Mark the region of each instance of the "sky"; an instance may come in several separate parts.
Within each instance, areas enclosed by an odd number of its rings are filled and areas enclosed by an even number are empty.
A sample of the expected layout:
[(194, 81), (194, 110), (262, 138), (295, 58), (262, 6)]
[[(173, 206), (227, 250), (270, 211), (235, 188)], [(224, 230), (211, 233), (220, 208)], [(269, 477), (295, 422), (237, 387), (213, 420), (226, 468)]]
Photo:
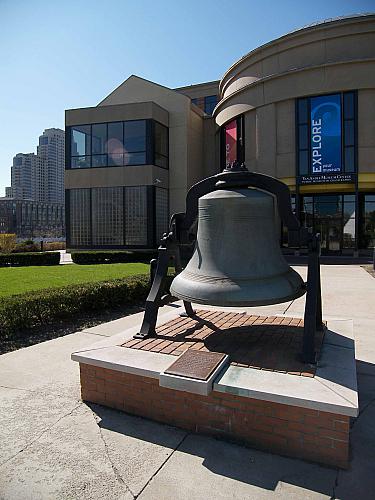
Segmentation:
[(4, 187), (10, 184), (10, 167), (15, 153), (35, 152), (38, 139), (44, 129), (53, 127), (64, 128), (64, 109), (94, 106), (129, 76), (135, 74), (171, 88), (220, 79), (226, 70), (238, 59), (256, 47), (290, 31), (320, 20), (338, 16), (375, 11), (375, 0), (234, 0), (104, 0), (0, 0), (0, 196), (4, 195)]

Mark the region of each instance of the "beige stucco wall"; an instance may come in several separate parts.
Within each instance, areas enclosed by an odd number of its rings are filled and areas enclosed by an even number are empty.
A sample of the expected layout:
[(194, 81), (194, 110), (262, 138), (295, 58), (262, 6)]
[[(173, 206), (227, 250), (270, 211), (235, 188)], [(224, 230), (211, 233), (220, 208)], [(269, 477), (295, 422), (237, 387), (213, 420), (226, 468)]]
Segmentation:
[(157, 183), (158, 187), (168, 188), (168, 170), (152, 165), (142, 165), (138, 166), (122, 166), (98, 168), (76, 169), (67, 170), (65, 174), (65, 189), (79, 188), (102, 187), (152, 185), (156, 185), (156, 179), (162, 182)]
[(114, 121), (148, 119), (153, 119), (168, 127), (169, 123), (169, 115), (167, 110), (153, 102), (137, 102), (135, 103), (119, 104), (104, 106), (99, 106), (74, 109), (65, 111), (65, 122), (66, 126)]
[(295, 99), (299, 97), (354, 90), (358, 90), (358, 161), (360, 173), (375, 172), (375, 15), (344, 19), (318, 25), (288, 34), (253, 51), (233, 65), (225, 74), (220, 82), (221, 100), (213, 113), (218, 127), (242, 113), (245, 118), (245, 162), (251, 170), (273, 175), (279, 178), (295, 177)]
[(99, 106), (147, 101), (152, 101), (167, 111), (169, 116), (169, 204), (171, 213), (184, 211), (186, 192), (190, 186), (189, 175), (189, 167), (201, 163), (202, 150), (200, 144), (200, 140), (195, 144), (197, 136), (194, 131), (200, 126), (193, 122), (204, 120), (198, 114), (196, 119), (192, 117), (191, 102), (189, 97), (175, 91), (135, 76), (132, 76), (101, 102)]
[(178, 92), (187, 96), (192, 99), (195, 98), (199, 98), (207, 96), (215, 95), (219, 95), (219, 81), (215, 81), (211, 82), (189, 86), (181, 87), (174, 89)]

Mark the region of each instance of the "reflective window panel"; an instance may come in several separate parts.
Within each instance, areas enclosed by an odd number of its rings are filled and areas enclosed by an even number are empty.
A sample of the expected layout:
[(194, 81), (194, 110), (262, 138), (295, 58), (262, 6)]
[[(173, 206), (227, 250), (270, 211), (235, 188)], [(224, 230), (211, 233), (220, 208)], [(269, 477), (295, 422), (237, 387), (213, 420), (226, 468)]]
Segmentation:
[(155, 188), (155, 208), (156, 240), (156, 245), (158, 246), (162, 236), (167, 231), (168, 227), (169, 218), (168, 203), (168, 190), (159, 188)]
[(92, 237), (93, 245), (115, 246), (116, 245), (124, 245), (123, 228), (123, 187), (111, 187), (107, 188), (92, 188)]
[(69, 192), (70, 228), (70, 243), (74, 246), (90, 246), (91, 242), (90, 225), (91, 227), (90, 206), (90, 189), (71, 189)]
[(106, 123), (102, 124), (96, 124), (92, 125), (92, 154), (102, 154), (106, 153), (107, 133), (107, 124)]
[(125, 190), (125, 244), (131, 246), (147, 246), (147, 188), (144, 186), (137, 186), (133, 187), (126, 187)]
[(91, 125), (83, 125), (81, 126), (75, 126), (71, 128), (71, 156), (83, 156), (91, 154)]
[(146, 120), (137, 120), (133, 121), (124, 122), (124, 144), (125, 152), (141, 152), (146, 151)]

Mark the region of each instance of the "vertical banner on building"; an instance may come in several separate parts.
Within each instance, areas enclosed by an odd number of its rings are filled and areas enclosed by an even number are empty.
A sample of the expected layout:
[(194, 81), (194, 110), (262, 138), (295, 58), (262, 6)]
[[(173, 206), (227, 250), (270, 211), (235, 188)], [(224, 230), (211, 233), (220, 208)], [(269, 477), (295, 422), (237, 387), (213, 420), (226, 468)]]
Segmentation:
[(232, 122), (228, 123), (225, 127), (225, 147), (226, 167), (232, 163), (237, 160), (237, 121), (233, 120)]
[(338, 94), (332, 95), (315, 97), (311, 98), (311, 170), (313, 174), (318, 174), (334, 172), (340, 172), (342, 164), (341, 151), (341, 96)]

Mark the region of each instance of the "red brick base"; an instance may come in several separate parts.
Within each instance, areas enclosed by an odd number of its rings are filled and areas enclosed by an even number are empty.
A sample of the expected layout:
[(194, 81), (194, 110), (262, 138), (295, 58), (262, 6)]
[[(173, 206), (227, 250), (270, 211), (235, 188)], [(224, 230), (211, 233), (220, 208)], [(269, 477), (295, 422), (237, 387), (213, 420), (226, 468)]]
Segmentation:
[(349, 417), (310, 409), (258, 400), (213, 391), (208, 397), (164, 388), (159, 386), (158, 380), (88, 365), (80, 363), (82, 399), (192, 431), (203, 434), (224, 438), (267, 451), (300, 458), (343, 468), (348, 468), (349, 436)]

